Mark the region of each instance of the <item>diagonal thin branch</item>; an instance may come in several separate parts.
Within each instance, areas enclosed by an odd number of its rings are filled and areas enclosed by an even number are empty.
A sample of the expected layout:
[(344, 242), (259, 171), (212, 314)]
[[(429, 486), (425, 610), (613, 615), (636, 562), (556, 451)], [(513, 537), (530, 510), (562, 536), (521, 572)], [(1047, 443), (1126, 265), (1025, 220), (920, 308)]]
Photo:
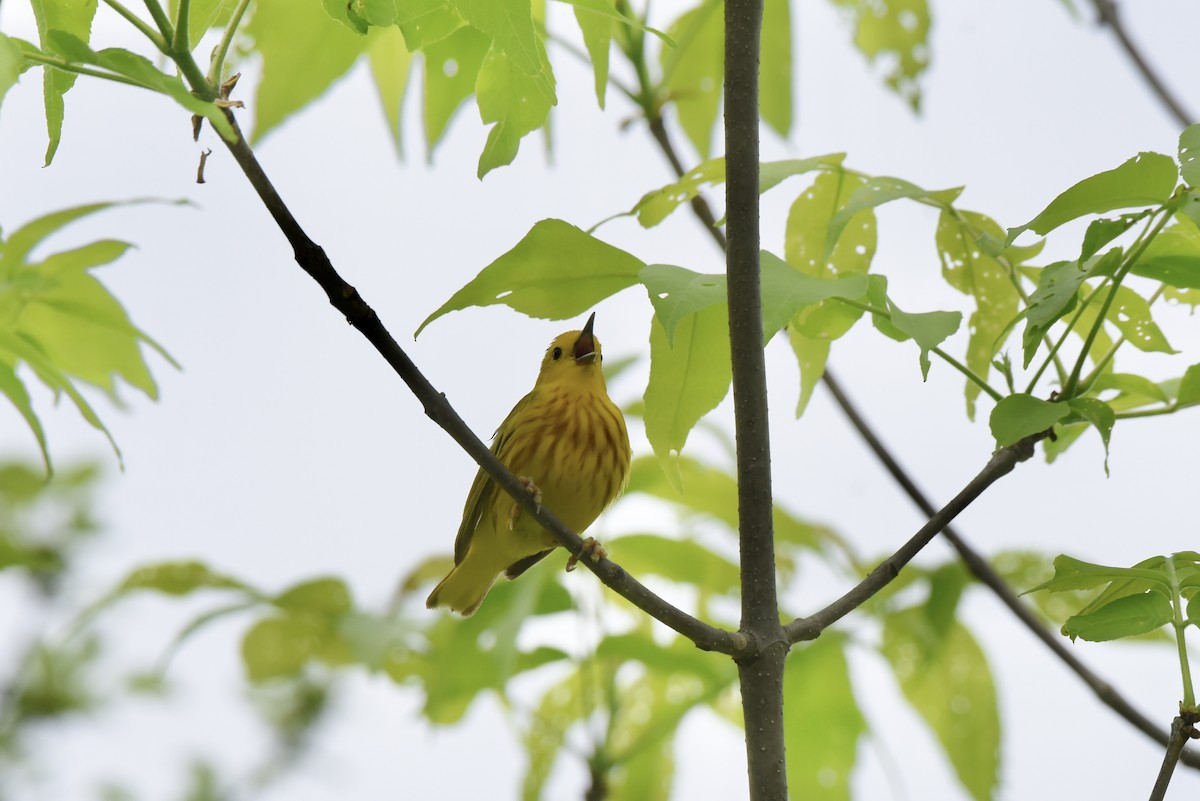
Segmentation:
[[(1165, 746), (1171, 736), (1129, 702), (1119, 691), (1081, 662), (1051, 630), (1044, 625), (996, 572), (986, 559), (969, 546), (952, 527), (946, 526), (941, 532), (975, 577), (992, 591), (1005, 606), (1045, 645), (1092, 690), (1098, 699), (1145, 734)], [(859, 434), (892, 477), (925, 515), (931, 517), (937, 511), (859, 413), (834, 377), (827, 374), (824, 381), (838, 405)], [(1200, 755), (1192, 751), (1184, 751), (1183, 762), (1193, 768), (1200, 768)]]
[(962, 511), (994, 483), (1012, 471), (1017, 464), (1033, 456), (1035, 443), (1045, 436), (1044, 432), (1024, 438), (1012, 445), (997, 450), (983, 469), (953, 500), (931, 517), (927, 523), (890, 557), (882, 562), (861, 582), (823, 609), (807, 617), (794, 620), (786, 626), (790, 642), (816, 639), (829, 626), (860, 606), (899, 575), (900, 570)]
[[(231, 112), (225, 113), (237, 135), (237, 140), (226, 144), (290, 244), (300, 267), (321, 286), (333, 306), (368, 340), (408, 386), (424, 407), (425, 413), (451, 436), (488, 474), (491, 478), (564, 546), (572, 555), (583, 557), (583, 540), (547, 510), (537, 505), (516, 476), (509, 472), (480, 439), (473, 433), (440, 392), (433, 387), (383, 325), (374, 311), (351, 285), (345, 282), (334, 268), (322, 248), (308, 237), (272, 185), (242, 134)], [(748, 655), (753, 648), (745, 635), (707, 624), (670, 604), (644, 586), (613, 561), (605, 558), (595, 562), (590, 558), (579, 559), (607, 586), (645, 612), (692, 641), (701, 649), (721, 652), (738, 658)]]
[(1117, 4), (1114, 0), (1092, 0), (1100, 21), (1110, 29), (1116, 37), (1129, 58), (1153, 92), (1180, 125), (1186, 127), (1197, 119), (1187, 111), (1145, 59), (1137, 45), (1132, 40), (1119, 15)]

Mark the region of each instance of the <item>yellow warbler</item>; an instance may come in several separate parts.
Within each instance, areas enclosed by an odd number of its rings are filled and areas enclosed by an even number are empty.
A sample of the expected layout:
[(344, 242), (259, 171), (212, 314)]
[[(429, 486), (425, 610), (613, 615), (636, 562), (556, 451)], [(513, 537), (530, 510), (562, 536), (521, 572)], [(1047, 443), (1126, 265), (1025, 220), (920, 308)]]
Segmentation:
[[(570, 529), (581, 534), (623, 490), (629, 475), (631, 451), (622, 412), (608, 397), (601, 367), (601, 345), (593, 334), (594, 312), (583, 329), (560, 334), (547, 349), (534, 389), (515, 406), (494, 435), (492, 451), (511, 472), (520, 477), (539, 503), (543, 503)], [(455, 543), (455, 566), (426, 599), (428, 608), (446, 606), (466, 616), (473, 615), (501, 571), (512, 580), (556, 548), (558, 542), (512, 500), (482, 469), (472, 483)], [(589, 539), (590, 550), (603, 554), (596, 541)]]

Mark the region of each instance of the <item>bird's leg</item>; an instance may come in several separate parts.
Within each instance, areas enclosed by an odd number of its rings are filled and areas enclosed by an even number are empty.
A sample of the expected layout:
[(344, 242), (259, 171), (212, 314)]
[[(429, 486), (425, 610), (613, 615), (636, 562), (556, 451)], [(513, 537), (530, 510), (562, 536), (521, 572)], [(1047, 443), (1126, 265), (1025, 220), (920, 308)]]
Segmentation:
[[(538, 511), (541, 511), (542, 501), (542, 495), (540, 489), (535, 485), (533, 478), (522, 476), (518, 478), (525, 490), (532, 498)], [(520, 515), (521, 509), (520, 504), (514, 503), (510, 511), (508, 519), (508, 529), (512, 531), (516, 522)]]
[(566, 565), (566, 571), (570, 572), (576, 569), (579, 560), (586, 555), (594, 563), (598, 562), (602, 559), (607, 558), (607, 552), (600, 542), (594, 538), (588, 537), (583, 540), (582, 546), (579, 554), (570, 556)]

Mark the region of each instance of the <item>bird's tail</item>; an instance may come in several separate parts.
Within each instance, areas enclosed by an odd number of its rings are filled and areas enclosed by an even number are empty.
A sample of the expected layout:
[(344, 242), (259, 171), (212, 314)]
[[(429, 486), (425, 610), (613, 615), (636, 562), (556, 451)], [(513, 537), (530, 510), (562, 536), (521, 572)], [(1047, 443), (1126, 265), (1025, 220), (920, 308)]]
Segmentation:
[(499, 574), (499, 569), (494, 569), (482, 560), (473, 558), (469, 551), (467, 557), (452, 569), (450, 573), (437, 585), (428, 597), (426, 604), (428, 608), (448, 607), (466, 617), (470, 616), (477, 610)]

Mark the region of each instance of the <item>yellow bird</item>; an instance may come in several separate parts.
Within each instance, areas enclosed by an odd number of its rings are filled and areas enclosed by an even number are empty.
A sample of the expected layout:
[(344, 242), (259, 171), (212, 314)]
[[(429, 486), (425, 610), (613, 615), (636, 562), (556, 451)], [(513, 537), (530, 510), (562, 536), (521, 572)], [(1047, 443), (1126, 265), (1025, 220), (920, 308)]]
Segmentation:
[[(601, 366), (601, 344), (593, 335), (594, 312), (583, 329), (560, 334), (547, 349), (534, 389), (517, 404), (497, 430), (491, 450), (510, 472), (520, 477), (539, 504), (543, 504), (570, 529), (581, 534), (623, 490), (629, 478), (631, 450), (623, 414), (608, 396)], [(483, 470), (478, 471), (468, 496), (455, 543), (455, 566), (426, 599), (428, 608), (444, 606), (468, 616), (475, 612), (501, 571), (512, 580), (555, 549), (557, 541), (505, 493)], [(604, 553), (590, 537), (587, 544), (596, 558)]]

